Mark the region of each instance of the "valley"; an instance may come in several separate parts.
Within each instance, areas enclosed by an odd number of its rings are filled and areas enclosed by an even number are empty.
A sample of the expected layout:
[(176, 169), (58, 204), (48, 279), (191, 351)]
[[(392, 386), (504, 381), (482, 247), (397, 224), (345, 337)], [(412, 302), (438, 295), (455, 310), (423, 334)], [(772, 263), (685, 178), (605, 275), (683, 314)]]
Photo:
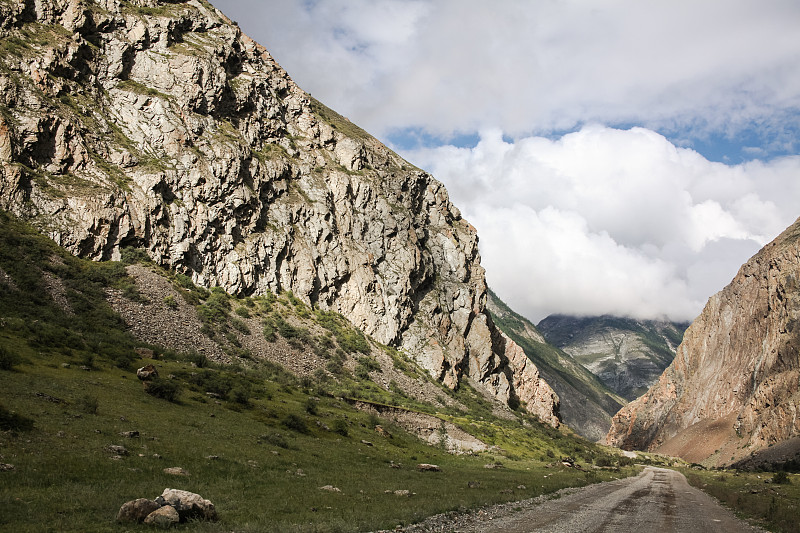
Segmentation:
[[(0, 0), (0, 531), (149, 531), (152, 513), (169, 515), (178, 531), (345, 533), (360, 531), (425, 531), (426, 525), (488, 531), (486, 523), (463, 521), (489, 517), (504, 531), (522, 531), (541, 518), (545, 529), (567, 514), (566, 530), (597, 527), (647, 529), (647, 524), (691, 531), (737, 521), (683, 481), (709, 492), (746, 517), (776, 531), (797, 531), (798, 471), (800, 452), (799, 394), (800, 219), (749, 261), (692, 324), (601, 316), (551, 315), (536, 325), (503, 302), (487, 285), (476, 228), (462, 216), (443, 184), (298, 86), (270, 53), (207, 0)], [(199, 518), (158, 495), (170, 487), (212, 501), (214, 510)], [(649, 494), (664, 513), (648, 517), (632, 513)], [(122, 505), (137, 501), (149, 512), (127, 516)]]

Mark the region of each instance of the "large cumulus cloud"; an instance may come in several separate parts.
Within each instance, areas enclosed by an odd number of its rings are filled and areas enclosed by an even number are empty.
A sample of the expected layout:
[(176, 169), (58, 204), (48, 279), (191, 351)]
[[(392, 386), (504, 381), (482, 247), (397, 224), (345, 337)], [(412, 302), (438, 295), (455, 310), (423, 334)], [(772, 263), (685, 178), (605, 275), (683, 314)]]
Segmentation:
[(411, 156), (446, 184), (455, 202), (478, 230), (489, 283), (516, 309), (535, 320), (555, 312), (591, 314), (609, 313), (645, 318), (667, 317), (688, 321), (698, 314), (708, 297), (729, 282), (740, 265), (796, 218), (800, 189), (800, 157), (785, 158), (768, 163), (754, 162), (733, 166), (709, 161), (690, 149), (676, 147), (661, 135), (643, 128), (621, 130), (598, 126), (589, 126), (555, 140), (535, 136), (507, 142), (498, 130), (485, 131), (475, 148), (443, 147), (416, 151)]

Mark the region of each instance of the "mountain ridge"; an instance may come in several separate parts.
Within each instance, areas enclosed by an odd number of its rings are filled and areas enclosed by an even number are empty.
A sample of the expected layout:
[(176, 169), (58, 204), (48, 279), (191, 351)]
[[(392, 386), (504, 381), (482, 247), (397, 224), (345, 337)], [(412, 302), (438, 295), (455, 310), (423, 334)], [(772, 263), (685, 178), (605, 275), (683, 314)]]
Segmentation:
[(509, 308), (490, 288), (487, 307), (496, 325), (517, 344), (522, 347), (527, 357), (533, 361), (541, 374), (560, 397), (560, 414), (564, 422), (578, 434), (592, 441), (598, 441), (604, 437), (611, 425), (611, 418), (627, 401), (609, 389), (595, 376), (574, 360), (570, 355), (548, 343), (534, 324)]
[(601, 380), (604, 384), (630, 402), (645, 393), (655, 382), (666, 367), (671, 363), (688, 323), (677, 323), (664, 320), (641, 320), (610, 315), (590, 316), (551, 315), (539, 322), (537, 327), (548, 341), (569, 354)]
[(800, 423), (797, 415), (800, 402), (800, 331), (797, 327), (800, 314), (800, 218), (745, 263), (728, 286), (710, 298), (703, 311), (687, 330), (674, 361), (645, 395), (623, 408), (614, 418), (606, 443), (626, 449), (648, 449), (679, 456), (691, 461), (720, 466), (738, 463), (776, 444), (789, 441), (800, 434)]
[(514, 344), (496, 333), (484, 311), (486, 295), (484, 272), (479, 263), (476, 231), (452, 204), (444, 187), (430, 175), (413, 167), (365, 132), (302, 91), (268, 53), (207, 1), (103, 0), (96, 2), (0, 2), (4, 53), (0, 67), (0, 207), (32, 223), (74, 254), (94, 259), (119, 259), (121, 247), (139, 247), (155, 262), (189, 276), (194, 283), (244, 296), (289, 291), (307, 304), (340, 313), (378, 341), (404, 350), (440, 381), (452, 389), (466, 376), (506, 403), (523, 402), (545, 420), (557, 425), (557, 398), (530, 363), (505, 353)]

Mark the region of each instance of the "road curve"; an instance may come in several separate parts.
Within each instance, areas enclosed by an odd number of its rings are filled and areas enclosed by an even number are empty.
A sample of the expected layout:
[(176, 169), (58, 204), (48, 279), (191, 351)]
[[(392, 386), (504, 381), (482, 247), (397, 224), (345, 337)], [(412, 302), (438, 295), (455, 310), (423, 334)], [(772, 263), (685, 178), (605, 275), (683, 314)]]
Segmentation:
[(457, 531), (461, 533), (521, 533), (542, 532), (565, 533), (603, 532), (668, 533), (710, 533), (715, 532), (734, 533), (763, 531), (738, 520), (732, 513), (703, 492), (690, 486), (683, 475), (678, 472), (666, 469), (647, 467), (639, 476), (589, 486), (563, 497), (540, 504), (517, 506), (515, 511), (482, 518), (479, 514), (447, 531)]

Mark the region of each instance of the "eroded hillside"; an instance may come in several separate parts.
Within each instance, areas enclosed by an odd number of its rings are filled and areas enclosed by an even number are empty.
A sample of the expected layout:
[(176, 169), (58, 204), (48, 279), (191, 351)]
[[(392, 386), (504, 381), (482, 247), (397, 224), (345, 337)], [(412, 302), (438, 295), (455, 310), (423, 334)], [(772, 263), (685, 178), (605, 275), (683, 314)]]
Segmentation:
[(0, 206), (31, 222), (72, 253), (94, 259), (119, 259), (121, 247), (143, 248), (153, 261), (189, 277), (197, 285), (247, 297), (290, 291), (305, 304), (340, 313), (378, 341), (403, 350), (450, 389), (467, 377), (494, 397), (512, 405), (520, 404), (555, 425), (558, 398), (526, 358), (514, 356), (513, 343), (497, 331), (485, 313), (486, 285), (478, 254), (476, 231), (452, 205), (443, 186), (430, 175), (411, 166), (372, 137), (301, 90), (265, 50), (205, 0), (181, 2), (163, 0), (39, 1), (0, 1), (0, 173)]
[(744, 264), (728, 287), (710, 298), (700, 317), (687, 330), (674, 361), (646, 394), (620, 411), (614, 418), (606, 442), (627, 449), (648, 449), (683, 457), (688, 460), (719, 465), (735, 463), (778, 443), (786, 442), (800, 434), (800, 388), (800, 330), (797, 326), (800, 313), (800, 219)]

